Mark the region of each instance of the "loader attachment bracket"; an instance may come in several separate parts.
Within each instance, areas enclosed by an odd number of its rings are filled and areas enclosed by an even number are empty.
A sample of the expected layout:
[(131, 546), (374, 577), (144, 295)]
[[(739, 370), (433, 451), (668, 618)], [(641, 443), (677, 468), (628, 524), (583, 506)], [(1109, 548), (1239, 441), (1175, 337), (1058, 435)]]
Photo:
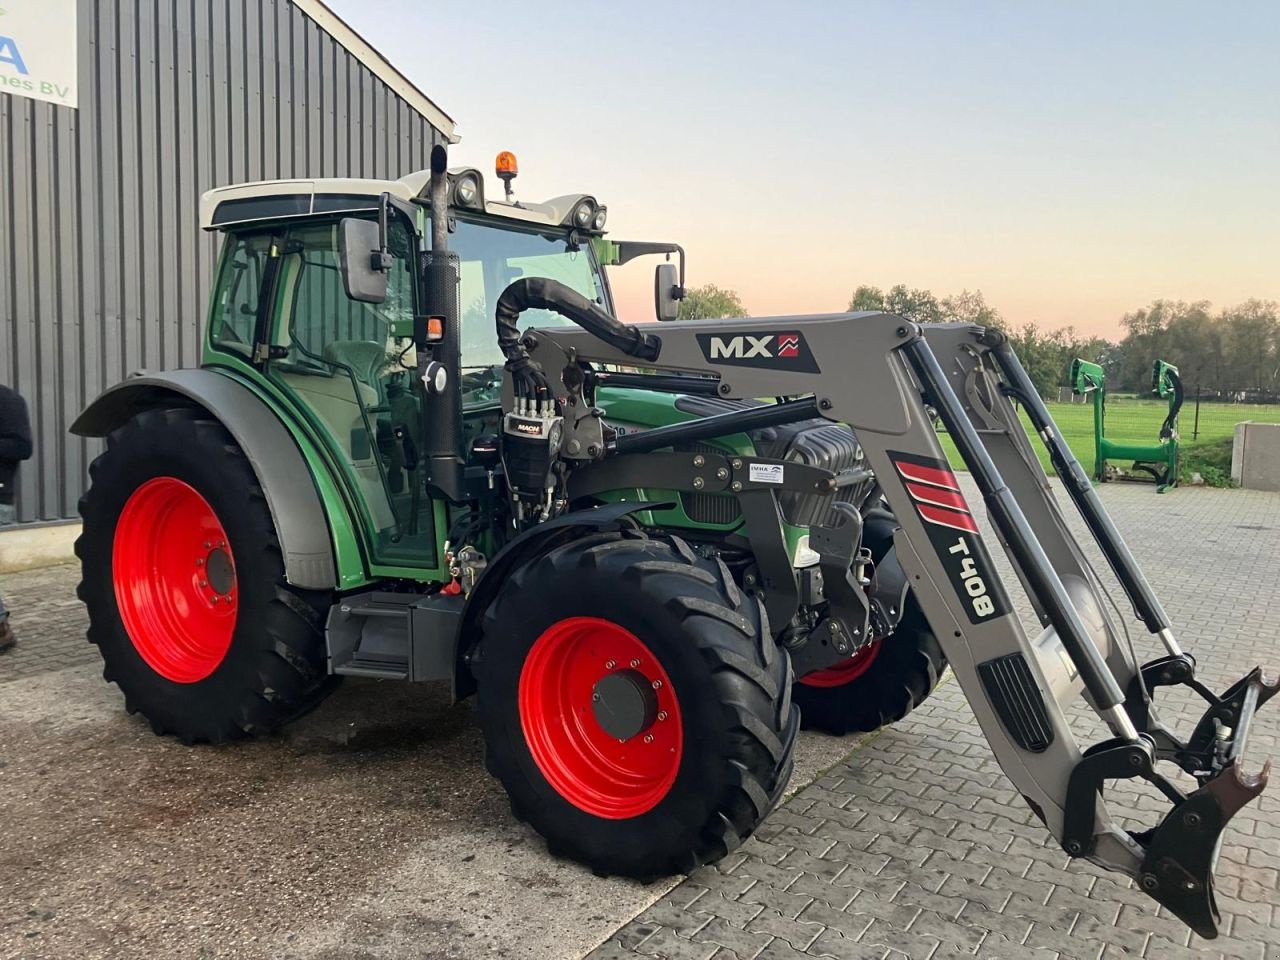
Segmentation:
[[(1150, 660), (1132, 679), (1127, 689), (1125, 707), (1137, 729), (1147, 732), (1155, 744), (1157, 758), (1171, 761), (1196, 778), (1203, 785), (1216, 776), (1224, 761), (1223, 752), (1229, 742), (1244, 743), (1239, 734), (1241, 721), (1250, 719), (1254, 711), (1280, 691), (1280, 678), (1273, 682), (1266, 679), (1257, 667), (1221, 695), (1216, 695), (1195, 677), (1196, 662), (1187, 653)], [(1188, 741), (1181, 741), (1160, 723), (1148, 698), (1158, 687), (1188, 686), (1209, 705)]]
[[(1155, 828), (1130, 836), (1144, 850), (1138, 878), (1143, 890), (1206, 939), (1216, 937), (1220, 917), (1215, 900), (1213, 876), (1223, 832), (1233, 816), (1267, 787), (1270, 760), (1256, 776), (1243, 773), (1243, 757), (1255, 711), (1280, 689), (1280, 681), (1268, 680), (1257, 667), (1217, 698), (1194, 679), (1194, 663), (1186, 655), (1155, 660), (1142, 669), (1148, 686), (1190, 685), (1210, 703), (1187, 744), (1182, 744), (1155, 723), (1155, 734), (1141, 732), (1138, 743), (1112, 739), (1091, 748), (1073, 770), (1069, 781), (1062, 847), (1073, 856), (1090, 856), (1096, 849), (1095, 818), (1105, 781), (1140, 777), (1155, 785), (1174, 805)], [(1186, 796), (1154, 769), (1157, 758), (1172, 761), (1196, 778), (1200, 788)], [(1150, 710), (1144, 709), (1140, 718), (1150, 719)]]
[(1144, 891), (1185, 923), (1200, 936), (1210, 940), (1217, 936), (1220, 916), (1215, 897), (1213, 875), (1223, 832), (1231, 819), (1239, 810), (1261, 793), (1267, 784), (1270, 768), (1269, 759), (1258, 775), (1243, 774), (1240, 759), (1232, 759), (1223, 770), (1171, 810), (1154, 830), (1136, 838), (1147, 850), (1141, 866), (1140, 883)]

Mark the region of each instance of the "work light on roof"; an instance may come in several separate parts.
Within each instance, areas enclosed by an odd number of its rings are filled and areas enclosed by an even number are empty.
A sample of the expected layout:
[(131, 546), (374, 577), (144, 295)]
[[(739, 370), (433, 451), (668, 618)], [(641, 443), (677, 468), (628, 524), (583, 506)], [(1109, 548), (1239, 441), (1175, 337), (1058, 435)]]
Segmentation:
[(464, 177), (458, 181), (456, 189), (456, 198), (460, 205), (470, 206), (475, 200), (477, 195), (476, 185), (473, 177)]

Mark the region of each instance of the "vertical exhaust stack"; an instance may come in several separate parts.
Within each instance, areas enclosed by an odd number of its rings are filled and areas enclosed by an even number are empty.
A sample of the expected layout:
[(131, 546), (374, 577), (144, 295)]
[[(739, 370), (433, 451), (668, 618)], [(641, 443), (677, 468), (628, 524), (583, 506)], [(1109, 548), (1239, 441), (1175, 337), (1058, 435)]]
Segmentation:
[(431, 362), (442, 365), (447, 379), (444, 389), (428, 390), (427, 409), (427, 437), (428, 483), (453, 500), (462, 500), (464, 461), (462, 447), (461, 371), (457, 257), (448, 251), (448, 188), (447, 153), (444, 146), (437, 144), (431, 151), (429, 193), (431, 220), (431, 249), (422, 256), (423, 306), (428, 317), (438, 317), (442, 320), (443, 338), (431, 347)]

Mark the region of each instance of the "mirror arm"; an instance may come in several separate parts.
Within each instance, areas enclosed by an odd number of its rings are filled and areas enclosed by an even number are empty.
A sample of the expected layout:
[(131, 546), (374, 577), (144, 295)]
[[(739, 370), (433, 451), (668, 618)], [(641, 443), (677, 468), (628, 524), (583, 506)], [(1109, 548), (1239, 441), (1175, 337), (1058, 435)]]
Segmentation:
[(667, 242), (619, 241), (614, 244), (616, 251), (616, 265), (622, 265), (638, 257), (653, 254), (677, 254), (678, 258), (679, 285), (674, 294), (675, 299), (682, 300), (685, 296), (686, 274), (686, 255), (683, 247), (679, 244)]
[(389, 211), (391, 200), (390, 192), (383, 192), (380, 197), (378, 211), (378, 249), (371, 252), (370, 266), (374, 270), (380, 272), (388, 272), (392, 265), (392, 259), (389, 252)]

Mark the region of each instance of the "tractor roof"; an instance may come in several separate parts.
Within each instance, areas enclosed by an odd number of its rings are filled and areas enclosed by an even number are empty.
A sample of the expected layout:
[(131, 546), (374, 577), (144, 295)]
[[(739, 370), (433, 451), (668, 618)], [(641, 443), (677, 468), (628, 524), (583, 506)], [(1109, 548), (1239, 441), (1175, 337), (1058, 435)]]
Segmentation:
[[(205, 230), (218, 230), (259, 222), (346, 211), (369, 210), (384, 192), (401, 201), (426, 200), (430, 173), (424, 169), (396, 180), (345, 178), (292, 179), (254, 182), (216, 188), (201, 195), (200, 224)], [(591, 195), (573, 194), (553, 198), (543, 203), (488, 201), (484, 198), (484, 178), (476, 168), (450, 168), (450, 205), (452, 209), (482, 211), (490, 215), (537, 225), (556, 227), (569, 226), (575, 209), (583, 200), (590, 200), (595, 207), (602, 209)], [(477, 190), (472, 203), (460, 203), (456, 196), (458, 181), (474, 177)]]

